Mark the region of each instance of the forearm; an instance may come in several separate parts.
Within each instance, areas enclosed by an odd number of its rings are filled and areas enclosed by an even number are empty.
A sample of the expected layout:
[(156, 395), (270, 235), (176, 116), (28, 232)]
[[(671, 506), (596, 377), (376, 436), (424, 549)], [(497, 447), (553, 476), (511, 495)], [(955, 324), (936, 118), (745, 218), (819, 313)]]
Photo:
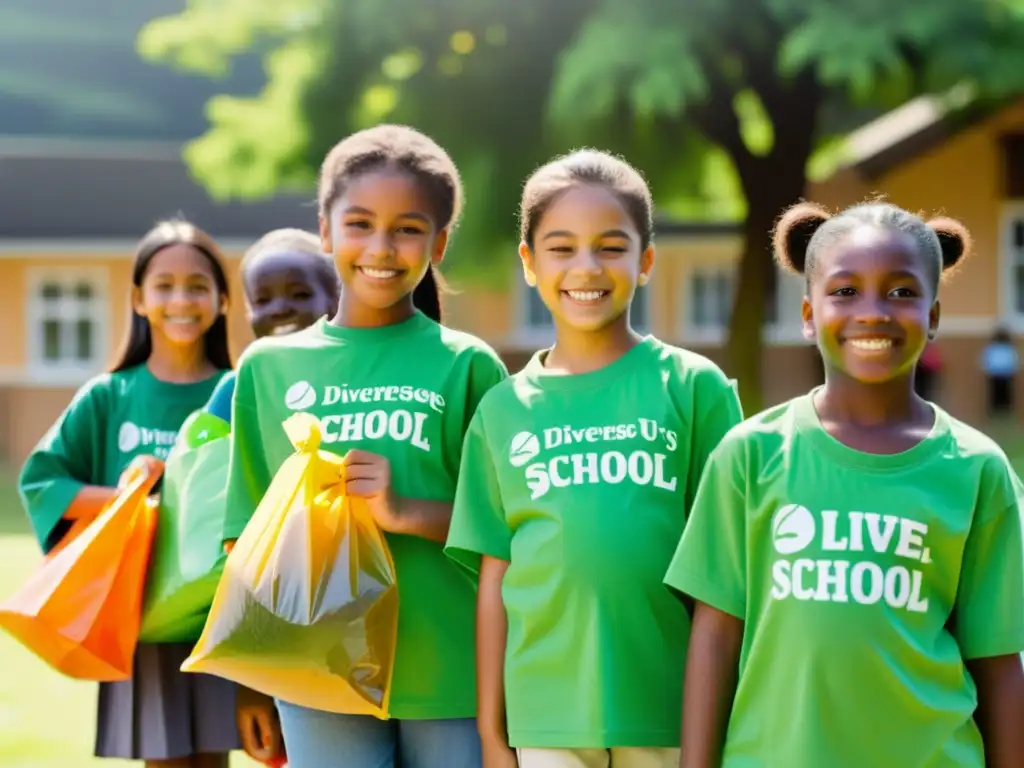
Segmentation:
[(397, 517), (397, 524), (392, 532), (426, 539), (443, 544), (447, 541), (453, 506), (451, 502), (441, 502), (418, 499), (400, 498), (398, 502), (399, 513)]
[(738, 665), (743, 633), (743, 621), (703, 604), (698, 603), (695, 608), (693, 625), (687, 657), (683, 703), (681, 768), (718, 768), (721, 764), (722, 751), (738, 678)]
[(976, 684), (978, 693), (978, 706), (974, 717), (983, 738), (987, 768), (1020, 768), (1024, 763), (1024, 672), (1019, 655), (1011, 655), (968, 661), (968, 668)]
[(505, 704), (504, 670), (507, 635), (507, 617), (501, 595), (502, 580), (509, 564), (504, 561), (484, 556), (482, 562), (477, 598), (476, 641), (477, 667), (478, 729), (483, 740), (494, 740), (507, 745), (507, 732)]

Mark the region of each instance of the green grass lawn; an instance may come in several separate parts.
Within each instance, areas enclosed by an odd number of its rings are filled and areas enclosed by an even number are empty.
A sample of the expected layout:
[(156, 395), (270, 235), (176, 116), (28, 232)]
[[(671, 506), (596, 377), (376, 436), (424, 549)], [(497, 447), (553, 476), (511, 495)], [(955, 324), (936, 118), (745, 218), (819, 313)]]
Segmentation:
[[(51, 670), (6, 635), (0, 631), (0, 764), (5, 768), (38, 768), (97, 767), (108, 763), (91, 758), (94, 734), (96, 685), (67, 679)], [(40, 557), (21, 511), (10, 473), (0, 472), (0, 601), (11, 594), (37, 564)], [(1001, 440), (1019, 473), (1024, 474), (1024, 430), (992, 428), (989, 432)], [(232, 761), (233, 768), (253, 768), (256, 764), (239, 754)]]

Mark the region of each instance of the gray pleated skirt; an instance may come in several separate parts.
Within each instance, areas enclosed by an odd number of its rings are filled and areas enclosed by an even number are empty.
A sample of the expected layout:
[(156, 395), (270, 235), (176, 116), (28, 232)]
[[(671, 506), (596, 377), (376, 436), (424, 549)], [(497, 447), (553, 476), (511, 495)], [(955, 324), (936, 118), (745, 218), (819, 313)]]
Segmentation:
[(193, 644), (141, 644), (136, 647), (132, 680), (100, 684), (97, 722), (96, 757), (144, 760), (175, 759), (203, 753), (221, 754), (241, 748), (235, 717), (235, 683), (212, 676), (180, 672), (180, 667), (192, 650)]

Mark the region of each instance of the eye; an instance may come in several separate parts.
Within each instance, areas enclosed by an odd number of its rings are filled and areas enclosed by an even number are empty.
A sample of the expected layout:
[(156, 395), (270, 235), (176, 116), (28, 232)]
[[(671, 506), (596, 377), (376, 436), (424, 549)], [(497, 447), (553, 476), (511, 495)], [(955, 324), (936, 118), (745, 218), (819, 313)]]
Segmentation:
[(832, 290), (829, 295), (845, 298), (852, 297), (857, 295), (856, 289), (850, 286), (845, 286)]
[(345, 226), (348, 228), (360, 230), (366, 230), (371, 229), (371, 225), (369, 221), (365, 220), (350, 220), (345, 222)]
[(892, 290), (890, 293), (893, 297), (903, 299), (910, 298), (914, 298), (918, 296), (918, 292), (914, 289), (909, 287), (900, 287)]
[(417, 236), (424, 234), (424, 230), (422, 228), (410, 225), (404, 225), (397, 228), (396, 232), (400, 234)]
[(550, 252), (562, 254), (570, 254), (575, 251), (574, 247), (569, 245), (554, 245), (547, 248)]
[(304, 290), (301, 290), (293, 292), (293, 298), (304, 301), (312, 298), (312, 293), (308, 291)]
[(602, 251), (607, 252), (619, 254), (627, 252), (628, 248), (622, 245), (606, 245), (601, 248)]

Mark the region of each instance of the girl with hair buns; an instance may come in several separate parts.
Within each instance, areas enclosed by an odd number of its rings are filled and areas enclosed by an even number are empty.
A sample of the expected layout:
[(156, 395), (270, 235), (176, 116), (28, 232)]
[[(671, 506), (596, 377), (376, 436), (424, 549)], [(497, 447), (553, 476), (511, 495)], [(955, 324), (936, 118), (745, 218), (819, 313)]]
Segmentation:
[(824, 362), (825, 385), (745, 421), (728, 434), (710, 458), (665, 583), (696, 602), (685, 679), (681, 765), (687, 768), (912, 766), (934, 768), (1006, 768), (1024, 765), (1024, 565), (1020, 510), (1021, 485), (1002, 450), (990, 439), (914, 393), (914, 370), (940, 323), (939, 282), (969, 252), (966, 228), (951, 219), (924, 220), (891, 204), (871, 201), (834, 215), (808, 202), (790, 208), (777, 224), (774, 241), (778, 262), (807, 276), (802, 309), (805, 337), (815, 340)]

